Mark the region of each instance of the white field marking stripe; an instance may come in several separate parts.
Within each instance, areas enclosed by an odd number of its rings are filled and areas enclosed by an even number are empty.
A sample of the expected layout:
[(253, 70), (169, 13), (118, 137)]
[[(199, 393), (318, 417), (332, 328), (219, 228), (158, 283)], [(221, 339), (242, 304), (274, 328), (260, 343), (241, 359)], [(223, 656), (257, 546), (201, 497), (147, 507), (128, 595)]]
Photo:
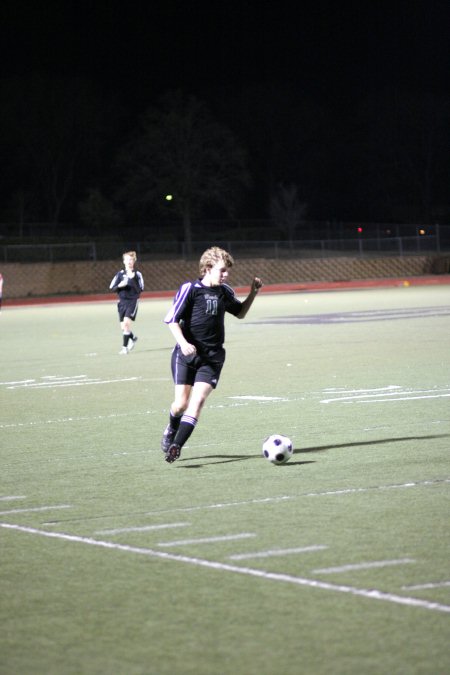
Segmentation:
[(417, 400), (432, 399), (439, 398), (450, 397), (450, 393), (446, 394), (431, 395), (421, 396), (411, 396), (395, 398), (387, 400), (383, 399), (378, 399), (370, 401), (358, 401), (358, 403), (372, 403), (387, 402), (404, 401)]
[(0, 496), (0, 501), (6, 501), (21, 500), (26, 498), (26, 496), (16, 496), (13, 495), (9, 496)]
[(242, 560), (250, 558), (261, 558), (281, 556), (308, 552), (312, 552), (326, 549), (329, 547), (322, 545), (312, 545), (312, 546), (284, 549), (277, 549), (245, 554), (236, 554), (228, 556), (229, 559), (236, 560)]
[(389, 385), (385, 387), (366, 389), (362, 389), (348, 390), (344, 388), (325, 388), (322, 393), (326, 393), (331, 394), (333, 393), (337, 395), (341, 393), (345, 393), (350, 394), (354, 393), (375, 392), (379, 392), (403, 388), (399, 385)]
[(399, 484), (375, 486), (371, 486), (363, 488), (350, 488), (308, 493), (303, 493), (296, 495), (288, 495), (264, 498), (245, 501), (231, 502), (184, 507), (147, 512), (146, 515), (153, 515), (176, 512), (189, 512), (207, 509), (225, 508), (277, 502), (292, 500), (303, 497), (320, 496), (326, 496), (346, 494), (363, 493), (370, 491), (379, 490), (418, 487), (433, 485), (438, 485), (444, 483), (450, 483), (450, 478), (446, 479), (442, 479), (428, 480)]
[[(396, 397), (402, 394), (407, 398), (414, 397), (418, 394), (434, 395), (434, 397), (445, 396), (450, 395), (449, 388), (444, 388), (437, 391), (444, 392), (443, 394), (436, 394), (436, 388), (433, 390), (412, 390), (408, 392), (404, 390), (403, 392), (395, 391), (387, 392), (383, 394), (377, 393), (363, 393), (359, 395), (341, 396), (334, 398), (321, 400), (321, 403), (327, 403), (339, 401), (353, 400), (375, 398), (379, 400), (380, 396), (386, 397)], [(418, 398), (422, 398), (420, 395)]]
[(402, 559), (377, 561), (339, 566), (312, 570), (312, 574), (327, 574), (351, 571), (355, 571), (376, 568), (383, 568), (389, 566), (402, 565), (416, 562), (415, 560), (408, 558), (404, 558)]
[(342, 394), (361, 394), (361, 397), (372, 395), (374, 396), (379, 395), (393, 396), (402, 393), (407, 393), (408, 391), (414, 394), (419, 393), (429, 393), (439, 391), (449, 391), (449, 385), (440, 388), (434, 387), (431, 389), (417, 389), (419, 390), (405, 388), (398, 385), (393, 385), (382, 388), (348, 390), (344, 388), (332, 390), (334, 389), (323, 390), (323, 393), (332, 394), (339, 396)]
[(433, 589), (450, 586), (450, 581), (441, 581), (443, 582), (428, 583), (406, 586), (402, 586), (402, 590), (422, 590)]
[(99, 380), (85, 380), (81, 381), (69, 380), (65, 380), (63, 381), (48, 381), (44, 382), (40, 381), (29, 384), (24, 385), (12, 386), (7, 387), (8, 389), (27, 388), (48, 388), (66, 386), (74, 386), (82, 384), (96, 383)]
[(121, 378), (106, 380), (95, 380), (77, 381), (73, 381), (66, 383), (51, 382), (41, 383), (37, 383), (29, 385), (25, 385), (11, 386), (7, 387), (8, 389), (25, 388), (52, 388), (59, 387), (78, 386), (82, 386), (96, 384), (108, 384), (118, 382), (134, 381), (140, 379), (140, 377), (131, 377), (127, 378)]
[(43, 531), (33, 528), (4, 523), (0, 523), (0, 527), (8, 529), (46, 537), (75, 542), (107, 549), (139, 554), (161, 559), (175, 561), (216, 570), (240, 574), (268, 580), (279, 581), (312, 588), (345, 593), (356, 596), (435, 611), (450, 613), (450, 606), (411, 597), (405, 597), (372, 589), (362, 589), (321, 581), (238, 566), (150, 549), (135, 547), (73, 535)]
[(160, 547), (164, 547), (181, 546), (194, 544), (213, 543), (227, 541), (237, 540), (255, 537), (257, 535), (253, 533), (242, 533), (234, 535), (228, 535), (205, 538), (190, 539), (173, 541), (169, 542), (163, 542), (156, 544)]
[(27, 383), (31, 383), (35, 381), (34, 379), (32, 380), (14, 381), (10, 381), (0, 382), (0, 386), (7, 385), (21, 384), (22, 385)]
[(142, 526), (125, 528), (121, 528), (106, 530), (100, 530), (95, 532), (94, 534), (107, 534), (112, 535), (121, 533), (136, 532), (142, 532), (158, 530), (173, 528), (184, 527), (190, 526), (190, 523), (182, 522), (180, 523), (174, 523)]
[(244, 400), (267, 401), (280, 401), (286, 400), (286, 399), (282, 397), (272, 396), (260, 396), (245, 395), (241, 396), (232, 396), (227, 398), (233, 399)]
[(0, 515), (6, 515), (22, 513), (40, 512), (45, 511), (51, 510), (66, 509), (73, 508), (69, 505), (56, 505), (54, 506), (46, 506), (30, 508), (15, 509), (3, 511), (0, 511)]
[(243, 506), (262, 503), (268, 503), (293, 499), (296, 497), (286, 496), (281, 496), (279, 497), (270, 497), (246, 501), (245, 501), (211, 504), (188, 507), (180, 507), (171, 509), (167, 509), (159, 511), (147, 512), (147, 515), (151, 515), (175, 512), (189, 512), (207, 509), (225, 508), (237, 506)]
[(401, 489), (413, 487), (417, 487), (440, 484), (443, 483), (450, 483), (450, 479), (439, 479), (435, 480), (428, 480), (398, 484), (386, 485), (363, 488), (350, 488), (338, 490), (309, 493), (303, 496), (321, 496), (336, 495), (358, 493), (374, 490)]
[(81, 375), (65, 376), (60, 376), (52, 375), (42, 376), (42, 379), (53, 380), (65, 380), (65, 381), (69, 380), (86, 378), (88, 376), (85, 374), (79, 374)]
[(40, 421), (31, 421), (26, 423), (22, 423), (0, 424), (0, 429), (5, 428), (21, 428), (31, 426), (35, 426), (70, 422), (87, 421), (106, 419), (112, 419), (116, 418), (127, 417), (160, 413), (160, 410), (149, 410), (144, 412), (120, 413), (111, 413), (107, 415), (84, 416), (76, 417), (71, 417), (52, 419)]

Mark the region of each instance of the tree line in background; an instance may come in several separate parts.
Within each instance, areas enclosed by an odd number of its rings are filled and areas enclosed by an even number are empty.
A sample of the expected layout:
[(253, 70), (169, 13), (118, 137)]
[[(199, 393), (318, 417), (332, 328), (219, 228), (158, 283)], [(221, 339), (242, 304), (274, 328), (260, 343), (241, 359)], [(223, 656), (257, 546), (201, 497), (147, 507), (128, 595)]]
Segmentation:
[(169, 91), (141, 115), (126, 108), (126, 102), (106, 97), (91, 82), (80, 79), (59, 79), (41, 76), (1, 81), (0, 144), (3, 179), (0, 189), (0, 222), (15, 222), (20, 228), (25, 222), (78, 223), (92, 235), (107, 234), (132, 225), (143, 226), (159, 218), (180, 219), (185, 242), (190, 243), (196, 218), (270, 218), (290, 239), (306, 217), (312, 220), (353, 220), (385, 222), (446, 222), (450, 215), (449, 176), (450, 98), (390, 89), (373, 95), (367, 100), (330, 111), (284, 84), (256, 86), (238, 94), (222, 90), (205, 102), (188, 93)]

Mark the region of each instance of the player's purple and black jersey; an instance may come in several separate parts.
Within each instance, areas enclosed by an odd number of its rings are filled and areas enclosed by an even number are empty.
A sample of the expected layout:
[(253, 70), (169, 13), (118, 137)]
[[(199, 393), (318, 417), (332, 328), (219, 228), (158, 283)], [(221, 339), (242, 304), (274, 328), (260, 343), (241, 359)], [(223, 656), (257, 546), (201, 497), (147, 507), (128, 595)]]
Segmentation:
[(226, 311), (237, 317), (242, 307), (242, 302), (238, 300), (232, 288), (226, 284), (210, 287), (203, 285), (200, 278), (194, 282), (187, 282), (180, 287), (174, 299), (173, 304), (164, 320), (166, 324), (179, 323), (184, 336), (188, 342), (195, 345), (200, 352), (221, 349), (225, 339), (224, 319)]
[(127, 274), (125, 270), (118, 271), (112, 280), (109, 289), (118, 293), (118, 296), (121, 301), (137, 300), (144, 289), (144, 282), (142, 274), (137, 270), (135, 270), (135, 274), (133, 278), (127, 280), (127, 285), (121, 288), (118, 288), (118, 284), (125, 278), (127, 278)]

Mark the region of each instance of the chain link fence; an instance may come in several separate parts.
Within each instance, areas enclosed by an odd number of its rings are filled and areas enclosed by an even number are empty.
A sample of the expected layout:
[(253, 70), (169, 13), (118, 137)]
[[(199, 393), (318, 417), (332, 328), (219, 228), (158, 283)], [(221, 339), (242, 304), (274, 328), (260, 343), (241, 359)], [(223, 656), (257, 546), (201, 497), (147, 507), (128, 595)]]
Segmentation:
[[(429, 253), (439, 253), (443, 247), (438, 235), (392, 237), (298, 240), (289, 241), (277, 240), (268, 241), (214, 240), (214, 244), (227, 249), (231, 254), (246, 258), (263, 257), (279, 259), (296, 257), (311, 258), (331, 257), (338, 255), (355, 255), (360, 257), (378, 255), (388, 255), (399, 256)], [(4, 263), (17, 263), (83, 261), (113, 260), (120, 256), (125, 247), (122, 241), (103, 241), (94, 242), (57, 244), (10, 244), (0, 245), (0, 260)], [(188, 247), (184, 242), (170, 241), (157, 242), (137, 241), (128, 243), (126, 248), (136, 250), (140, 260), (175, 259), (187, 260), (199, 257), (203, 251), (211, 245), (211, 241), (195, 241)]]

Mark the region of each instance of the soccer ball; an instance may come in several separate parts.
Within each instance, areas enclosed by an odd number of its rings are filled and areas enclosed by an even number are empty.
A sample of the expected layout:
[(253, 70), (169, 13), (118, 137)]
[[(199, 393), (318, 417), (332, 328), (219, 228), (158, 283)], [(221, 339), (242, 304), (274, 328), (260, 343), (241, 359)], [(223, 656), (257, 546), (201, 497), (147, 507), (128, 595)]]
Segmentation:
[(293, 448), (292, 441), (286, 436), (279, 434), (272, 434), (263, 442), (262, 453), (265, 458), (272, 463), (278, 465), (286, 463), (293, 455)]

